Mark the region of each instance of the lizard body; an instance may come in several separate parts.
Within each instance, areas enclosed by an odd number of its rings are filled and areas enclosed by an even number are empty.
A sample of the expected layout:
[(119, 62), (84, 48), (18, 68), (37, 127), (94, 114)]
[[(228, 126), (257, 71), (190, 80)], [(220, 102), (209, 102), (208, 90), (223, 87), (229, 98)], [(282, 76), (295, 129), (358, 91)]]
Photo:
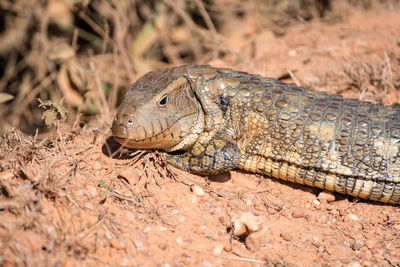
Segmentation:
[(325, 189), (366, 199), (397, 204), (400, 203), (400, 109), (398, 105), (386, 106), (344, 98), (247, 73), (198, 65), (186, 65), (180, 67), (161, 69), (150, 72), (141, 77), (129, 88), (113, 122), (112, 131), (115, 139), (125, 146), (137, 149), (159, 149), (168, 152), (168, 161), (178, 167), (187, 171), (204, 175), (225, 172), (235, 168), (284, 180)]

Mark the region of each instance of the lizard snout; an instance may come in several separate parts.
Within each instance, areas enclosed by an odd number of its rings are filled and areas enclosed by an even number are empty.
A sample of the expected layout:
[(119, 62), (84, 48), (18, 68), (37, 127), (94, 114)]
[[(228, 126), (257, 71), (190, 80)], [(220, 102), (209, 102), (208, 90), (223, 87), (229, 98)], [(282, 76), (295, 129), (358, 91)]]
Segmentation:
[(134, 125), (138, 125), (138, 124), (135, 118), (132, 113), (125, 112), (127, 111), (125, 110), (119, 110), (115, 116), (113, 121), (112, 128), (112, 134), (117, 137), (122, 138), (127, 138), (128, 133), (128, 129), (134, 127)]

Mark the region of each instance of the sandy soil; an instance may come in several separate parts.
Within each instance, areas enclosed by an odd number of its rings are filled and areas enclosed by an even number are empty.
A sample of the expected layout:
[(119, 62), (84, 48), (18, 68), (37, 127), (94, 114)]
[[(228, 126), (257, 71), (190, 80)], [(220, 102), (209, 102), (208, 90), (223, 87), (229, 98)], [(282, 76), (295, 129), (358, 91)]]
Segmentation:
[[(118, 146), (110, 136), (111, 117), (108, 121), (95, 121), (82, 129), (64, 130), (60, 128), (56, 137), (41, 141), (22, 136), (16, 129), (1, 140), (0, 163), (5, 171), (0, 173), (0, 261), (3, 266), (93, 266), (97, 265), (130, 266), (400, 266), (400, 207), (360, 200), (337, 194), (328, 194), (320, 190), (235, 171), (228, 174), (206, 179), (164, 166), (158, 155), (148, 154), (135, 162), (130, 155), (119, 158), (109, 156)], [(243, 24), (253, 28), (230, 34), (235, 29), (224, 29), (230, 52), (223, 58), (209, 63), (215, 66), (230, 67), (275, 78), (287, 76), (289, 81), (342, 95), (389, 104), (399, 102), (398, 93), (392, 85), (398, 82), (400, 51), (400, 11), (370, 11), (351, 15), (342, 22), (331, 24), (316, 22), (293, 26), (282, 36), (278, 37), (269, 31), (264, 31), (249, 21)], [(246, 213), (252, 213), (266, 230), (262, 236), (262, 245), (248, 248), (242, 238), (234, 238), (232, 234), (232, 221)], [(348, 77), (355, 73), (364, 78), (362, 71), (381, 69), (380, 77), (389, 84), (380, 91), (371, 90), (374, 81), (367, 81), (361, 86)], [(381, 71), (388, 66), (396, 71)], [(241, 61), (237, 60), (239, 50)]]

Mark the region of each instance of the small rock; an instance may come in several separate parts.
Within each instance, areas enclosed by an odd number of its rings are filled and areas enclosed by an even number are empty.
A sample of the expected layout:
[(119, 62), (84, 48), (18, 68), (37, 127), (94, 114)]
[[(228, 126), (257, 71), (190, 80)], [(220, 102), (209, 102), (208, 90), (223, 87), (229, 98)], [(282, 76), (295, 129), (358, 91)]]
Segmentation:
[(365, 245), (365, 241), (362, 239), (355, 239), (351, 246), (353, 250), (359, 250), (361, 248)]
[(93, 186), (88, 184), (88, 185), (85, 186), (85, 192), (88, 197), (91, 198), (95, 197), (97, 192), (97, 188)]
[(319, 206), (320, 204), (320, 200), (319, 202), (316, 198), (315, 200), (314, 198), (313, 203), (315, 206)]
[(246, 205), (250, 207), (253, 203), (252, 200), (248, 199), (245, 200)]
[(210, 215), (214, 215), (216, 211), (215, 210), (215, 209), (211, 207), (209, 210), (208, 210)]
[(245, 240), (245, 244), (248, 249), (252, 251), (257, 251), (261, 249), (261, 248), (265, 243), (266, 236), (267, 232), (267, 227), (264, 227), (260, 230), (249, 234)]
[(361, 265), (358, 261), (354, 261), (350, 263), (349, 262), (348, 267), (360, 267)]
[(263, 222), (260, 217), (258, 217), (250, 213), (246, 213), (242, 215), (238, 218), (239, 219), (234, 220), (233, 224), (234, 228), (234, 236), (238, 236), (255, 232), (261, 229)]
[(168, 244), (164, 243), (161, 243), (157, 246), (162, 250), (166, 250), (168, 248)]
[(95, 161), (93, 165), (93, 170), (101, 170), (103, 167), (101, 163), (97, 161)]
[(196, 195), (192, 194), (189, 196), (191, 202), (194, 204), (198, 203), (199, 201), (199, 199)]
[(373, 240), (368, 240), (365, 242), (365, 246), (369, 249), (371, 249), (371, 250), (375, 248), (376, 244), (377, 243)]
[(224, 216), (220, 216), (219, 215), (218, 220), (222, 225), (225, 225), (226, 221), (225, 217)]
[(274, 201), (272, 201), (270, 205), (271, 205), (273, 209), (277, 211), (281, 211), (284, 207), (284, 204), (280, 202)]
[(292, 218), (303, 218), (305, 215), (305, 213), (304, 209), (298, 208), (294, 210), (292, 214)]
[(171, 210), (171, 212), (174, 216), (175, 215), (179, 214), (179, 210), (175, 209)]
[(280, 235), (282, 239), (286, 241), (290, 241), (292, 240), (292, 236), (287, 232), (282, 232)]
[(281, 216), (288, 218), (290, 217), (291, 213), (291, 211), (289, 209), (285, 208), (280, 212)]
[(0, 173), (0, 181), (1, 179), (4, 183), (4, 181), (8, 181), (15, 176), (13, 172), (13, 169), (11, 169), (1, 172)]
[(199, 196), (203, 196), (205, 193), (202, 187), (198, 186), (199, 185), (194, 185), (192, 188), (193, 192), (197, 195)]
[(220, 255), (222, 252), (224, 248), (225, 247), (221, 244), (217, 244), (213, 249), (213, 254), (216, 255)]
[(351, 213), (346, 216), (350, 219), (350, 220), (359, 222), (360, 221), (359, 217), (354, 214)]
[(133, 234), (132, 239), (138, 253), (139, 252), (143, 252), (147, 251), (148, 243), (147, 245), (147, 240), (148, 238), (146, 233), (142, 232), (137, 232)]
[(329, 202), (327, 203), (334, 202), (336, 199), (334, 193), (330, 191), (324, 190), (320, 192), (317, 197), (320, 202), (324, 201)]
[(185, 218), (186, 217), (182, 216), (178, 219), (179, 223), (183, 223), (185, 220)]
[(183, 238), (180, 236), (176, 238), (176, 242), (180, 245), (184, 244), (183, 243)]
[(111, 247), (112, 247), (119, 250), (127, 248), (126, 247), (126, 245), (122, 240), (118, 239), (111, 239), (110, 242)]
[(200, 233), (205, 234), (207, 233), (208, 229), (209, 228), (205, 225), (202, 225), (198, 228)]
[(324, 214), (320, 216), (317, 220), (317, 222), (323, 224), (327, 224), (327, 223), (329, 219), (329, 217)]
[(238, 219), (233, 222), (234, 231), (233, 232), (235, 237), (243, 235), (247, 233), (247, 229), (244, 223), (239, 219)]
[(370, 253), (369, 249), (365, 246), (364, 246), (360, 248), (359, 251), (364, 254), (366, 253)]

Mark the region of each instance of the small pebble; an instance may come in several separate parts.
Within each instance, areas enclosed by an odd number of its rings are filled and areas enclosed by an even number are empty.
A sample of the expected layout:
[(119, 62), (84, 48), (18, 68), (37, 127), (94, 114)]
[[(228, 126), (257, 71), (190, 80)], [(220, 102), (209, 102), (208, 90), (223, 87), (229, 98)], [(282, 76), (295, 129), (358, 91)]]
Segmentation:
[(294, 210), (292, 214), (292, 218), (303, 218), (305, 216), (305, 212), (304, 209), (300, 208), (298, 208)]
[(103, 167), (101, 163), (99, 161), (95, 161), (93, 165), (93, 170), (101, 170)]
[(360, 221), (359, 217), (354, 214), (351, 214), (351, 213), (347, 215), (350, 220), (359, 222)]
[(292, 236), (287, 232), (282, 232), (280, 235), (282, 239), (286, 241), (290, 241), (292, 240)]
[(328, 216), (327, 216), (323, 214), (323, 215), (320, 216), (317, 220), (317, 222), (323, 224), (327, 224), (328, 220), (329, 220)]
[(175, 215), (179, 214), (179, 210), (175, 209), (174, 209), (170, 212), (174, 215)]
[(217, 244), (213, 249), (213, 254), (216, 255), (220, 255), (224, 249), (224, 246), (221, 244)]
[(361, 264), (357, 261), (355, 261), (350, 263), (346, 266), (351, 267), (361, 267)]
[(369, 249), (374, 249), (376, 245), (376, 242), (373, 240), (368, 240), (365, 242), (365, 246)]
[(319, 201), (316, 199), (314, 199), (313, 202), (313, 204), (317, 206), (320, 205), (320, 201)]
[(334, 193), (330, 191), (325, 190), (321, 191), (318, 195), (318, 197), (317, 197), (319, 201), (324, 201), (329, 202), (327, 203), (334, 202), (336, 199)]
[(147, 251), (148, 244), (147, 242), (148, 238), (147, 233), (141, 232), (136, 232), (132, 234), (132, 239), (135, 246), (137, 250), (137, 252), (143, 252)]
[(91, 185), (86, 185), (85, 188), (86, 195), (91, 198), (96, 196), (97, 190), (97, 188)]
[(176, 242), (180, 245), (184, 244), (183, 243), (183, 238), (180, 236), (176, 238)]
[(157, 246), (162, 250), (166, 250), (168, 247), (168, 245), (164, 243), (161, 243)]
[(218, 220), (222, 225), (225, 225), (226, 221), (225, 217), (224, 216), (220, 216), (219, 215)]
[(10, 179), (14, 177), (14, 175), (13, 171), (14, 170), (10, 169), (2, 172), (0, 172), (0, 180), (7, 181), (12, 180)]
[(204, 225), (202, 225), (198, 228), (199, 230), (202, 234), (203, 234), (207, 233), (208, 227)]
[(198, 203), (199, 199), (197, 196), (192, 194), (191, 196), (190, 194), (190, 199), (193, 204), (194, 204)]
[(239, 236), (243, 235), (247, 233), (247, 229), (244, 223), (239, 219), (237, 220), (235, 220), (233, 224), (234, 228), (233, 231), (234, 229), (234, 236)]
[(234, 236), (238, 236), (255, 232), (261, 229), (263, 222), (260, 217), (258, 217), (250, 213), (246, 213), (242, 215), (238, 218), (239, 219), (234, 220), (233, 224), (234, 228)]
[(250, 200), (248, 199), (246, 200), (245, 201), (245, 202), (247, 206), (250, 206), (254, 203)]
[(245, 240), (245, 244), (248, 249), (252, 251), (257, 251), (261, 249), (261, 248), (265, 243), (268, 228), (263, 226), (263, 228), (256, 232), (251, 233), (247, 236)]
[(118, 250), (124, 249), (126, 248), (126, 244), (121, 240), (117, 239), (111, 239), (110, 242), (111, 247), (115, 248), (116, 249), (120, 249)]
[(194, 185), (192, 188), (193, 192), (197, 195), (199, 196), (203, 196), (205, 193), (202, 187), (198, 186), (199, 185)]
[(351, 246), (353, 250), (359, 250), (361, 248), (365, 245), (365, 241), (361, 239), (355, 239)]

